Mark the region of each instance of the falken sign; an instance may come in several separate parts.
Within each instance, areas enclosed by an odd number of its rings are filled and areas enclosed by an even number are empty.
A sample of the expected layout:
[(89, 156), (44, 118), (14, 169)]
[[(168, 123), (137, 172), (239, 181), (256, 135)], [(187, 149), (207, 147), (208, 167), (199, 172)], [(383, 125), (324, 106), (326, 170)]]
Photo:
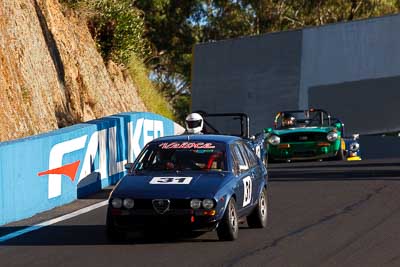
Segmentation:
[(143, 146), (150, 141), (158, 137), (175, 134), (181, 132), (182, 128), (170, 120), (158, 115), (150, 113), (122, 113), (115, 115), (61, 129), (47, 134), (39, 135), (10, 142), (0, 143), (0, 225), (13, 221), (29, 217), (35, 214), (72, 201), (78, 198), (100, 190), (108, 185), (115, 184), (125, 173), (124, 165), (128, 162), (132, 162), (140, 152)]

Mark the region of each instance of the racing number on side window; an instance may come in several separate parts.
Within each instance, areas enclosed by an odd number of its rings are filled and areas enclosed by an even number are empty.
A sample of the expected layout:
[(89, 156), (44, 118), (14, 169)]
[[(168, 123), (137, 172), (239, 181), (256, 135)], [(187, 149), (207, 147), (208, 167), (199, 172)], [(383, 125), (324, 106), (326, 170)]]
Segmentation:
[(251, 203), (252, 191), (252, 182), (251, 177), (248, 176), (243, 179), (244, 190), (243, 199), (243, 208)]
[(153, 177), (150, 182), (150, 184), (188, 184), (191, 182), (192, 178), (193, 177)]

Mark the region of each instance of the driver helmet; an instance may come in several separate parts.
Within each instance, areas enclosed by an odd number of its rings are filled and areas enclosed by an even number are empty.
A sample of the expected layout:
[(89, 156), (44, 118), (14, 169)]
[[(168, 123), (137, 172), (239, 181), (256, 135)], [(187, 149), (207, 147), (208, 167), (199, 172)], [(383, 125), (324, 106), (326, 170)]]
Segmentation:
[(203, 128), (203, 117), (198, 113), (192, 113), (188, 115), (185, 120), (186, 132), (190, 134), (200, 134)]
[(289, 116), (285, 116), (282, 120), (282, 126), (285, 127), (290, 127), (295, 125), (296, 119), (294, 116), (290, 115)]

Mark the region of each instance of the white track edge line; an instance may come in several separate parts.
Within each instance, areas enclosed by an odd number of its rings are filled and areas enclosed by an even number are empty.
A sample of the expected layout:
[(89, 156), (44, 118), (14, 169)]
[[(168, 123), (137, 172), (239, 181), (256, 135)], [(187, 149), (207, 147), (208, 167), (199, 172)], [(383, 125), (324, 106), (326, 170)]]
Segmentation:
[(23, 235), (23, 234), (37, 230), (43, 227), (47, 226), (66, 220), (77, 216), (91, 211), (106, 205), (108, 204), (108, 200), (106, 200), (92, 205), (62, 216), (31, 226), (5, 235), (0, 237), (0, 242), (3, 242), (16, 237)]

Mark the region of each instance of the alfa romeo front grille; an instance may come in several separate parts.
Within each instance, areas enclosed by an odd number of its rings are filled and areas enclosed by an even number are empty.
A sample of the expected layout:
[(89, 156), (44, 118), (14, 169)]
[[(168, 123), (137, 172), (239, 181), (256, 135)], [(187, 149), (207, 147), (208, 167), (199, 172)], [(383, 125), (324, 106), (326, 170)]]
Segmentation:
[(169, 210), (170, 206), (170, 200), (168, 199), (156, 199), (152, 200), (153, 207), (156, 212), (160, 214), (163, 214)]

